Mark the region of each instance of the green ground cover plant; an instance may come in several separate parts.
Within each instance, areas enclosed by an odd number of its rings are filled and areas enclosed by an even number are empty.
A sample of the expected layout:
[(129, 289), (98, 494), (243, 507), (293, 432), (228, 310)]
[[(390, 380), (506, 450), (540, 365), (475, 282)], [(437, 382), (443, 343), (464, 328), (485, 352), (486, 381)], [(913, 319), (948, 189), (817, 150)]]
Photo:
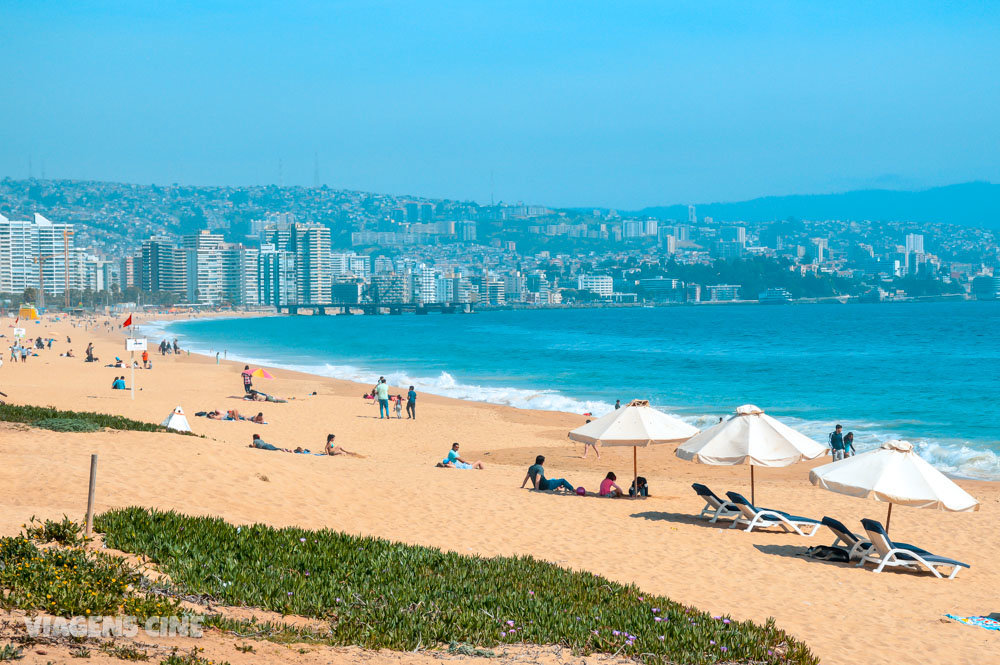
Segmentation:
[(38, 548), (25, 536), (0, 538), (0, 608), (43, 612), (62, 617), (129, 615), (144, 619), (150, 616), (181, 615), (177, 601), (149, 596), (136, 590), (141, 578), (141, 574), (123, 559), (99, 552), (90, 552), (80, 549)]
[(0, 421), (25, 423), (58, 431), (76, 432), (81, 431), (95, 431), (101, 428), (120, 430), (157, 432), (169, 431), (164, 427), (157, 424), (139, 421), (120, 416), (91, 412), (81, 412), (62, 410), (51, 407), (44, 407), (28, 405), (0, 404)]
[(445, 647), (454, 642), (488, 649), (506, 644), (564, 645), (581, 653), (602, 652), (664, 663), (785, 663), (812, 665), (818, 662), (806, 646), (777, 628), (772, 619), (761, 625), (708, 614), (589, 573), (572, 571), (528, 557), (473, 557), (343, 533), (257, 525), (238, 527), (216, 518), (194, 517), (139, 508), (125, 508), (101, 514), (95, 523), (109, 547), (149, 556), (182, 592), (211, 596), (218, 604), (250, 606), (329, 621), (328, 644), (404, 650)]

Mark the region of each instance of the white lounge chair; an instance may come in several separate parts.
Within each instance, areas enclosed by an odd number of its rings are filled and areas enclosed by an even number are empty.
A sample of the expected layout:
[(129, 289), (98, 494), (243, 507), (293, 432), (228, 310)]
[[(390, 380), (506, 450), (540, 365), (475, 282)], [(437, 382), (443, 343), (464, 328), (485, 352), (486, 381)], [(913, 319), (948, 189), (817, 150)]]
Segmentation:
[(971, 568), (968, 564), (944, 557), (938, 556), (924, 550), (919, 550), (911, 546), (903, 547), (891, 540), (883, 526), (878, 521), (867, 519), (860, 520), (873, 546), (862, 557), (857, 566), (863, 566), (867, 563), (878, 564), (873, 572), (879, 573), (886, 567), (901, 567), (905, 569), (917, 571), (922, 567), (942, 579), (946, 577), (937, 570), (938, 567), (950, 567), (950, 573), (946, 578), (953, 579), (961, 568)]
[(709, 488), (703, 484), (695, 483), (691, 486), (699, 496), (707, 502), (697, 517), (708, 519), (712, 523), (716, 522), (721, 518), (735, 518), (741, 514), (738, 506), (732, 502), (721, 499)]
[[(756, 527), (765, 528), (777, 526), (788, 532), (793, 532), (806, 537), (812, 537), (822, 525), (820, 521), (809, 518), (802, 517), (771, 509), (757, 508), (741, 495), (731, 491), (726, 493), (731, 501), (739, 507), (741, 514), (729, 528), (734, 528), (738, 525), (747, 524), (745, 531), (750, 532)], [(807, 534), (803, 529), (809, 530)]]

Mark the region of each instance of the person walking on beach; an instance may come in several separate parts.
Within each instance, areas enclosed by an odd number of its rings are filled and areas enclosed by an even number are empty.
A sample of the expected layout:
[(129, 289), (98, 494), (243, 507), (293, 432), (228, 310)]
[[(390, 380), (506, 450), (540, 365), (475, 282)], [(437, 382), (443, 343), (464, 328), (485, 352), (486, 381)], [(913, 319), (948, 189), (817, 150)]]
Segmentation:
[(384, 377), (381, 377), (376, 385), (374, 390), (379, 406), (380, 419), (384, 418), (389, 420), (390, 416), (388, 400), (389, 396), (388, 386)]
[(252, 391), (252, 373), (250, 370), (249, 365), (246, 365), (242, 373), (242, 376), (245, 393), (248, 394)]
[(843, 439), (844, 445), (844, 457), (850, 457), (856, 454), (853, 443), (854, 439), (854, 435), (853, 432), (849, 432), (845, 434)]
[(398, 394), (394, 397), (394, 409), (397, 419), (401, 419), (402, 407), (402, 396)]
[(830, 444), (832, 451), (832, 456), (834, 461), (839, 461), (844, 459), (845, 453), (844, 438), (842, 432), (842, 425), (838, 424), (835, 427), (835, 431), (830, 433), (829, 438)]
[(408, 388), (406, 410), (408, 419), (415, 419), (415, 406), (417, 395), (413, 386), (412, 385)]
[(619, 410), (621, 407), (620, 400), (616, 400), (614, 407), (615, 410)]

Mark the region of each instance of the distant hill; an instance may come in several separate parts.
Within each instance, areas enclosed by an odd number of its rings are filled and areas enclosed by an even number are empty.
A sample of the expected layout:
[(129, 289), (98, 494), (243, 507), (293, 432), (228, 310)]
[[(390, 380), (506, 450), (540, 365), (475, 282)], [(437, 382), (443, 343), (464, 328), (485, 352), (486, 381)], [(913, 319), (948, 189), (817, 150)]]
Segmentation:
[[(809, 220), (839, 219), (851, 220), (936, 222), (983, 228), (1000, 229), (1000, 185), (986, 182), (971, 182), (917, 191), (863, 190), (832, 194), (810, 195), (768, 196), (739, 202), (696, 204), (698, 217), (710, 216), (719, 221), (764, 221), (785, 219), (790, 217)], [(664, 219), (686, 220), (688, 215), (687, 204), (645, 208), (633, 214)]]

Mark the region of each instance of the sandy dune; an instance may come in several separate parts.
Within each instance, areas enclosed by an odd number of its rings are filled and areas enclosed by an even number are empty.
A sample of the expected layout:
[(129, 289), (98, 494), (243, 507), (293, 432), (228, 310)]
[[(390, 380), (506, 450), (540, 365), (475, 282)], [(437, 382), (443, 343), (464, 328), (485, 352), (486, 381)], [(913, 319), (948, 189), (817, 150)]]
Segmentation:
[[(417, 421), (378, 421), (377, 408), (360, 398), (366, 386), (273, 369), (274, 381), (257, 380), (271, 394), (296, 398), (286, 404), (242, 402), (241, 366), (192, 355), (153, 357), (154, 370), (136, 372), (138, 390), (134, 402), (127, 391), (110, 391), (111, 379), (124, 371), (102, 367), (105, 360), (124, 352), (121, 333), (61, 323), (29, 324), (28, 334), (56, 337), (58, 343), (25, 365), (6, 363), (0, 370), (0, 387), (13, 402), (117, 413), (159, 423), (175, 405), (182, 405), (196, 433), (207, 438), (128, 432), (64, 434), (3, 424), (0, 435), (0, 534), (14, 534), (31, 515), (80, 517), (85, 509), (89, 455), (99, 453), (98, 510), (133, 504), (222, 516), (231, 521), (326, 527), (484, 555), (529, 553), (572, 568), (591, 570), (709, 611), (762, 621), (769, 616), (810, 645), (825, 663), (999, 663), (1000, 634), (947, 621), (943, 614), (988, 614), (999, 610), (1000, 567), (996, 562), (1000, 489), (993, 483), (960, 481), (984, 505), (978, 514), (954, 514), (895, 508), (891, 532), (901, 539), (972, 564), (951, 582), (907, 573), (882, 573), (804, 559), (804, 548), (834, 540), (825, 529), (812, 539), (781, 533), (743, 533), (692, 519), (701, 507), (689, 484), (700, 480), (717, 490), (749, 491), (747, 469), (704, 467), (677, 460), (670, 445), (639, 452), (640, 473), (649, 478), (654, 497), (640, 501), (542, 495), (517, 488), (536, 453), (547, 455), (546, 472), (594, 490), (607, 470), (615, 470), (621, 479), (631, 474), (631, 451), (604, 448), (600, 461), (579, 459), (583, 448), (566, 440), (566, 431), (584, 421), (579, 415), (519, 410), (420, 395)], [(818, 518), (827, 513), (860, 530), (860, 517), (884, 518), (885, 506), (833, 494), (809, 485), (807, 465), (758, 472), (757, 502)], [(321, 450), (325, 433), (334, 432), (340, 445), (367, 455), (367, 459), (313, 457), (247, 449), (253, 431), (275, 445)], [(433, 468), (454, 440), (462, 443), (462, 456), (485, 461), (487, 471), (458, 471)], [(262, 410), (270, 425), (218, 422), (192, 416), (195, 410), (239, 408), (247, 416)], [(101, 364), (59, 357), (68, 334), (78, 357), (93, 339)]]

